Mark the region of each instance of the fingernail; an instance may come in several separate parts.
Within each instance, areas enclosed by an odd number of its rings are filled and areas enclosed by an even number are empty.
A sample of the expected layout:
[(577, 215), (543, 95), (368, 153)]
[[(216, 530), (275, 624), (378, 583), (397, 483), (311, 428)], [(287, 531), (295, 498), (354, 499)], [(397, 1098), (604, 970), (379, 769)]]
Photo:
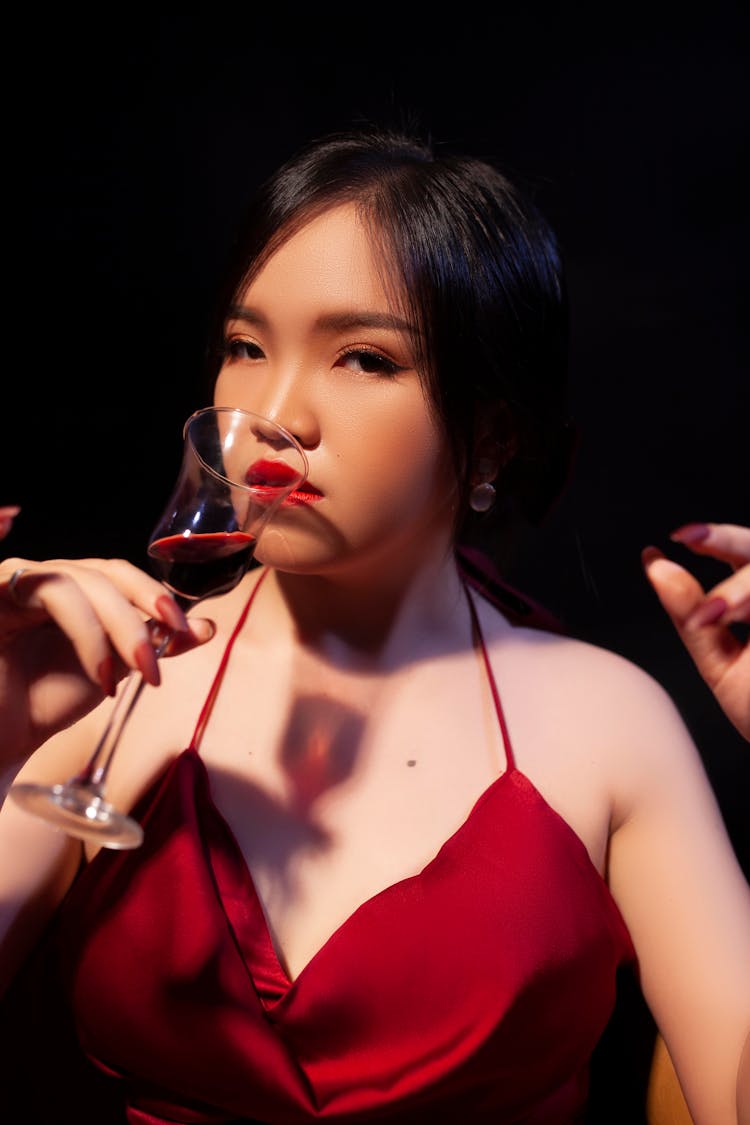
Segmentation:
[(97, 669), (97, 678), (105, 694), (112, 697), (116, 694), (116, 687), (114, 677), (114, 666), (111, 654), (103, 660), (99, 665)]
[(166, 595), (162, 595), (157, 598), (155, 605), (162, 619), (170, 628), (173, 631), (179, 632), (186, 631), (188, 627), (186, 618), (183, 612), (173, 599)]
[(645, 572), (649, 581), (653, 582), (662, 580), (667, 582), (673, 579), (684, 575), (684, 569), (676, 563), (666, 557), (657, 549), (646, 548), (641, 556)]
[(685, 544), (695, 544), (704, 541), (710, 534), (711, 530), (709, 526), (703, 523), (689, 523), (677, 529), (671, 533), (670, 537), (673, 541)]
[(724, 598), (720, 597), (713, 597), (701, 604), (687, 619), (685, 623), (685, 627), (691, 629), (695, 629), (716, 623), (724, 614), (727, 610), (728, 604)]
[(135, 649), (135, 661), (137, 666), (147, 683), (153, 686), (158, 686), (160, 683), (160, 673), (158, 665), (158, 661), (151, 643), (147, 640), (140, 641)]
[(648, 565), (658, 559), (664, 558), (663, 554), (657, 547), (650, 545), (644, 548), (641, 552), (641, 559), (643, 567), (648, 567)]

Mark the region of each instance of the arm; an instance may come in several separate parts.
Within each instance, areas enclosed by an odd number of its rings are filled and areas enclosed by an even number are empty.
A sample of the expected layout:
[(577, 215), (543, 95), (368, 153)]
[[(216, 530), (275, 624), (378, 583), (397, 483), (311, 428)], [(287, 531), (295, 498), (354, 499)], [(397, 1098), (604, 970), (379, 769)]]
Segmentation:
[(618, 736), (615, 815), (608, 870), (608, 882), (631, 933), (638, 956), (643, 992), (667, 1045), (696, 1125), (736, 1125), (744, 1078), (740, 1069), (750, 1025), (750, 889), (732, 850), (721, 815), (698, 754), (675, 708), (658, 685), (634, 673), (620, 690), (623, 725)]
[[(189, 629), (184, 616), (158, 582), (122, 560), (57, 561), (43, 564), (10, 558), (0, 563), (0, 750), (0, 771), (8, 787), (26, 758), (32, 756), (19, 775), (53, 783), (78, 771), (89, 755), (118, 679), (136, 667), (152, 685), (159, 682), (159, 669), (149, 639), (148, 616), (177, 631), (169, 655), (192, 648), (213, 636), (213, 626), (207, 621), (191, 621)], [(75, 875), (81, 858), (81, 845), (7, 802), (0, 812), (0, 991), (4, 988), (32, 946)], [(24, 572), (11, 585), (11, 577), (20, 570)]]

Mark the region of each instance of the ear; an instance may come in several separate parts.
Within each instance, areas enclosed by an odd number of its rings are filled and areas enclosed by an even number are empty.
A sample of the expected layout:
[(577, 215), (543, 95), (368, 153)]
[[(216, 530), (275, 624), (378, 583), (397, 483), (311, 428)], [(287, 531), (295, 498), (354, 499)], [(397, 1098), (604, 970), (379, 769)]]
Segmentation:
[(513, 414), (506, 401), (501, 401), (491, 406), (485, 407), (477, 417), (469, 477), (472, 485), (494, 482), (503, 468), (513, 459), (518, 449), (518, 438)]

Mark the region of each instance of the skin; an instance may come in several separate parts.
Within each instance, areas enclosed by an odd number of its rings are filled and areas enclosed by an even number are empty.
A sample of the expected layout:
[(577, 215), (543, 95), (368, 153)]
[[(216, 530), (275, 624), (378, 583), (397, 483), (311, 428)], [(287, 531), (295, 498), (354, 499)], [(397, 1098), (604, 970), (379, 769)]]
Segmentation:
[(414, 365), (410, 326), (387, 296), (370, 262), (369, 242), (351, 207), (325, 212), (280, 248), (238, 302), (237, 314), (226, 323), (226, 356), (214, 391), (217, 404), (239, 404), (282, 423), (296, 435), (311, 458), (308, 484), (322, 493), (306, 508), (274, 520), (275, 532), (262, 538), (257, 556), (269, 565), (362, 584), (390, 567), (407, 576), (420, 564), (435, 541), (448, 550), (455, 510), (456, 492), (445, 443)]
[[(227, 326), (227, 356), (216, 386), (216, 401), (268, 414), (296, 434), (310, 460), (309, 503), (288, 508), (259, 541), (259, 557), (269, 569), (236, 647), (201, 746), (215, 798), (251, 868), (282, 963), (293, 979), (358, 905), (387, 886), (420, 870), (464, 820), (478, 797), (505, 767), (502, 741), (451, 550), (455, 497), (445, 441), (415, 371), (409, 331), (383, 285), (355, 210), (338, 206), (310, 222), (278, 249), (245, 293)], [(666, 1040), (696, 1123), (736, 1125), (738, 1066), (750, 1019), (750, 897), (695, 748), (673, 704), (651, 677), (618, 656), (571, 639), (512, 627), (488, 603), (476, 602), (519, 766), (575, 833), (611, 889), (636, 944), (645, 994)], [(78, 671), (74, 690), (50, 703), (50, 684), (30, 683), (29, 699), (39, 699), (9, 766), (45, 731), (102, 698), (100, 665), (114, 646), (114, 675), (143, 661), (144, 617), (158, 613), (159, 585), (129, 566), (94, 561), (40, 564), (13, 559), (0, 563), (0, 591), (18, 565), (32, 570), (17, 586), (23, 609), (0, 597), (0, 634), (11, 657), (5, 676), (24, 675), (19, 646), (46, 629), (72, 638), (59, 659)], [(238, 615), (260, 573), (253, 570), (234, 592), (203, 604), (216, 636), (182, 632), (184, 653), (160, 666), (161, 685), (145, 689), (115, 762), (107, 795), (127, 809), (190, 739), (201, 701)], [(0, 815), (0, 884), (3, 888), (4, 971), (9, 977), (73, 877), (81, 847), (7, 803)], [(701, 668), (715, 668), (709, 686), (727, 685), (745, 654), (726, 653), (724, 673), (716, 676), (717, 649), (726, 647), (726, 623), (697, 626), (689, 617), (710, 599), (650, 555), (648, 576)], [(111, 704), (107, 700), (39, 748), (19, 776), (57, 782), (83, 763)], [(742, 603), (743, 563), (722, 587), (728, 605)], [(722, 704), (735, 722), (737, 692), (722, 691)], [(715, 554), (722, 530), (703, 545)]]
[(671, 533), (675, 542), (698, 554), (713, 557), (727, 563), (734, 573), (706, 593), (688, 570), (652, 547), (644, 551), (643, 559), (647, 575), (660, 601), (702, 676), (727, 715), (745, 739), (750, 740), (750, 646), (742, 644), (729, 628), (730, 624), (747, 622), (750, 618), (750, 530), (733, 524), (690, 524)]
[(0, 540), (5, 538), (9, 534), (12, 529), (13, 523), (17, 515), (20, 514), (20, 507), (13, 505), (7, 505), (5, 506), (0, 506)]

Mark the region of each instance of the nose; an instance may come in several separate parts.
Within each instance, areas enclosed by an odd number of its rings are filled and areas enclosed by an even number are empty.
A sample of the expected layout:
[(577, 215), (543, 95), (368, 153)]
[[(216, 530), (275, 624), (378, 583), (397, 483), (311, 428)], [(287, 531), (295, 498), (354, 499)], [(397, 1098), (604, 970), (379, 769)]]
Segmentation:
[(290, 433), (306, 451), (316, 447), (320, 439), (319, 422), (316, 413), (298, 392), (288, 392), (286, 393), (277, 393), (264, 400), (257, 409), (258, 413)]
[[(290, 447), (289, 435), (302, 450), (304, 456), (305, 446), (299, 435), (292, 430), (282, 422), (275, 418), (270, 417), (268, 413), (259, 414), (255, 412), (250, 427), (253, 436), (261, 447), (276, 450), (286, 450)], [(300, 464), (304, 465), (305, 474), (308, 468), (307, 464), (300, 458)]]
[[(230, 369), (223, 369), (219, 374), (214, 395), (215, 401), (241, 407), (254, 413), (289, 432), (306, 451), (313, 449), (318, 445), (321, 435), (318, 412), (315, 408), (308, 379), (299, 371), (273, 372), (268, 371), (254, 380), (245, 379), (238, 381), (233, 378)], [(262, 422), (258, 422), (258, 430), (264, 438), (273, 439), (273, 434), (263, 432)]]

